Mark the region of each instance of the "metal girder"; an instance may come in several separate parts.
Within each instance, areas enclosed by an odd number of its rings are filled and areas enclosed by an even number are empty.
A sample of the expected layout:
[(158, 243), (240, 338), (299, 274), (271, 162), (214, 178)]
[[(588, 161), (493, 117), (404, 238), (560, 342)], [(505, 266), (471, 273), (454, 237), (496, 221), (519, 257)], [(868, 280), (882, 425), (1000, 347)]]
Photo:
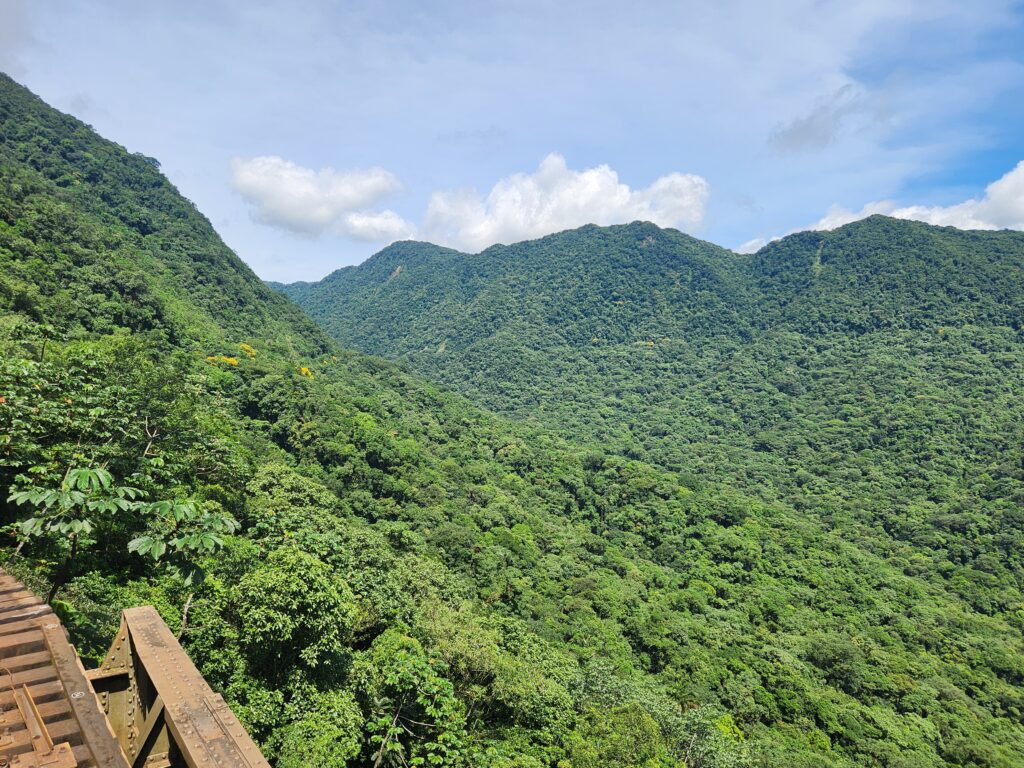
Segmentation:
[(20, 768), (129, 768), (85, 677), (79, 660), (52, 610), (19, 582), (0, 570), (0, 765)]
[(119, 631), (100, 668), (86, 671), (51, 608), (0, 569), (0, 768), (269, 768), (269, 764), (221, 697), (210, 688), (153, 607), (124, 610)]
[(133, 768), (161, 763), (174, 767), (205, 768), (269, 768), (269, 764), (221, 697), (212, 691), (153, 607), (147, 606), (124, 610), (120, 629), (102, 665), (88, 674), (121, 745)]
[(46, 724), (27, 687), (23, 686), (19, 689), (15, 688), (12, 692), (33, 751), (16, 754), (10, 759), (11, 766), (15, 768), (78, 768), (69, 742), (54, 743)]
[(128, 762), (117, 742), (105, 715), (98, 705), (98, 700), (86, 677), (84, 669), (77, 654), (68, 641), (63, 627), (58, 622), (54, 621), (42, 626), (46, 644), (62, 682), (71, 710), (85, 741), (89, 745), (97, 765), (106, 768), (129, 768)]

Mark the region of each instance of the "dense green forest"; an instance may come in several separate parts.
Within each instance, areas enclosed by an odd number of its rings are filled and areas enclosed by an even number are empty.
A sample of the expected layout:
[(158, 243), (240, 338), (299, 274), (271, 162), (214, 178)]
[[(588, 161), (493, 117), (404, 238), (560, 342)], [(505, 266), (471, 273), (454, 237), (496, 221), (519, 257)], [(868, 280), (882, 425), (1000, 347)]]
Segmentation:
[[(1019, 282), (1020, 237), (965, 235), (874, 220), (858, 228), (782, 241), (749, 260), (650, 225), (585, 230), (509, 249), (502, 280), (487, 262), (419, 244), (397, 244), (349, 275), (366, 275), (364, 310), (397, 345), (416, 332), (410, 353), (378, 348), (421, 367), (424, 347), (483, 408), (393, 363), (342, 349), (287, 300), (264, 286), (161, 174), (155, 159), (127, 152), (0, 76), (0, 501), (4, 567), (46, 592), (88, 658), (105, 651), (123, 605), (154, 603), (277, 766), (429, 765), (534, 768), (793, 766), (1016, 766), (1024, 762), (1024, 608), (1020, 599), (1021, 463)], [(911, 261), (892, 242), (965, 242), (924, 261), (931, 278), (897, 279)], [(527, 258), (538, 246), (551, 279), (574, 266), (555, 291), (531, 287)], [(296, 294), (335, 333), (315, 286)], [(859, 267), (841, 253), (872, 254), (867, 244), (890, 259)], [(370, 346), (352, 330), (341, 346)]]
[[(581, 229), (471, 255), (416, 242), (395, 243), (360, 266), (341, 269), (319, 283), (280, 286), (341, 343), (392, 358), (498, 412), (554, 430), (567, 440), (598, 445), (622, 462), (654, 466), (693, 492), (737, 500), (716, 523), (737, 537), (728, 595), (713, 580), (714, 598), (743, 617), (716, 617), (708, 629), (720, 649), (711, 659), (745, 682), (749, 696), (722, 696), (731, 680), (712, 685), (744, 730), (807, 724), (808, 754), (827, 747), (825, 764), (842, 764), (840, 754), (862, 765), (1013, 765), (1024, 758), (996, 747), (995, 721), (970, 735), (953, 732), (984, 711), (1016, 729), (1021, 725), (1017, 704), (984, 704), (998, 684), (1019, 690), (1024, 678), (992, 661), (988, 633), (997, 632), (1008, 660), (1018, 656), (1024, 620), (1022, 545), (1024, 541), (1024, 235), (1013, 232), (967, 232), (875, 216), (831, 232), (805, 232), (774, 242), (753, 256), (743, 256), (651, 224)], [(690, 579), (697, 575), (694, 555), (709, 555), (719, 569), (724, 557), (691, 527), (690, 515), (665, 517), (661, 510), (630, 521), (655, 560)], [(804, 702), (787, 712), (787, 684), (772, 679), (783, 669), (860, 708), (855, 720), (825, 713)], [(843, 542), (843, 556), (818, 561), (841, 595), (821, 601), (822, 582), (805, 576), (807, 564), (835, 541)], [(736, 669), (726, 659), (747, 645), (788, 655), (755, 664), (745, 650)], [(944, 719), (951, 682), (970, 717)], [(967, 661), (964, 632), (975, 637), (988, 661)], [(897, 749), (898, 758), (867, 746), (878, 737)], [(903, 696), (931, 698), (937, 706), (909, 707)], [(805, 612), (793, 611), (804, 588), (814, 593)], [(988, 683), (966, 681), (983, 668), (996, 676)], [(767, 527), (774, 532), (773, 550), (760, 538)], [(924, 596), (937, 601), (937, 615), (924, 608)]]
[[(203, 671), (278, 766), (742, 766), (774, 750), (770, 727), (743, 730), (711, 687), (718, 673), (698, 644), (672, 623), (685, 620), (684, 577), (657, 561), (616, 520), (634, 510), (717, 509), (717, 501), (680, 488), (673, 477), (566, 444), (541, 430), (510, 425), (385, 362), (338, 349), (293, 304), (268, 289), (220, 241), (208, 222), (160, 175), (156, 161), (107, 142), (78, 121), (54, 111), (9, 79), (0, 78), (0, 479), (5, 567), (51, 597), (85, 657), (102, 655), (116, 629), (120, 607), (155, 603)], [(660, 677), (650, 660), (657, 646), (691, 647), (701, 674)], [(800, 729), (781, 743), (802, 742)]]
[(690, 487), (720, 483), (804, 512), (910, 572), (956, 593), (978, 611), (1020, 625), (1022, 576), (1020, 503), (1024, 500), (1024, 234), (965, 232), (875, 216), (832, 232), (794, 234), (747, 258), (651, 224), (582, 229), (471, 256), (417, 243), (397, 243), (359, 267), (342, 269), (317, 284), (297, 284), (284, 289), (339, 339), (358, 348), (395, 358), (491, 407), (677, 473)]

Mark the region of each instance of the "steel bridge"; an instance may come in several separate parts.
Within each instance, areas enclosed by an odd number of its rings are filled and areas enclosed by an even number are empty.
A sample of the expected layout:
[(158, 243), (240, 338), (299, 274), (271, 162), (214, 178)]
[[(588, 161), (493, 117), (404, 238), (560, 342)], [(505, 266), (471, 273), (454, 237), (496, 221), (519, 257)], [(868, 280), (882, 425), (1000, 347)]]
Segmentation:
[(52, 608), (0, 569), (0, 768), (269, 768), (269, 764), (224, 701), (207, 684), (155, 609), (149, 606), (123, 611), (121, 626), (101, 666), (86, 671)]

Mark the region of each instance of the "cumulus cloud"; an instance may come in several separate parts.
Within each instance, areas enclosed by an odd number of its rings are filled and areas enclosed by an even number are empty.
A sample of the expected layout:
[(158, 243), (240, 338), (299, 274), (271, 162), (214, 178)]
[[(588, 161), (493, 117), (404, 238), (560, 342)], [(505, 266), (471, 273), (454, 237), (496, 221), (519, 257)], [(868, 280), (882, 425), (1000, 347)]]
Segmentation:
[(911, 219), (942, 226), (951, 226), (963, 229), (979, 229), (986, 230), (1007, 229), (1024, 230), (1024, 161), (1020, 161), (1015, 168), (987, 187), (983, 197), (970, 199), (950, 206), (922, 206), (918, 205), (902, 207), (891, 201), (879, 201), (868, 203), (858, 211), (851, 211), (838, 206), (832, 206), (823, 218), (810, 227), (817, 230), (830, 230), (874, 214), (885, 214), (896, 218)]
[(834, 204), (829, 208), (824, 216), (807, 229), (813, 230), (831, 230), (872, 215), (880, 214), (892, 216), (898, 208), (897, 204), (891, 201), (874, 201), (866, 204), (858, 211), (852, 211), (841, 206)]
[[(1011, 229), (1024, 231), (1024, 161), (1020, 161), (1015, 168), (987, 186), (983, 196), (947, 206), (901, 206), (893, 200), (871, 201), (858, 210), (852, 210), (833, 204), (823, 217), (805, 229), (820, 231), (832, 230), (853, 222), (878, 214), (904, 219), (920, 221), (939, 226), (950, 226), (962, 229), (987, 230)], [(779, 237), (765, 238), (757, 237), (734, 248), (735, 252), (743, 254), (753, 253)], [(802, 230), (798, 228), (788, 231), (789, 235)]]
[(306, 168), (277, 156), (262, 156), (248, 159), (235, 158), (231, 165), (233, 187), (253, 208), (254, 217), (261, 222), (310, 237), (333, 232), (357, 239), (371, 241), (395, 240), (410, 236), (414, 228), (392, 210), (373, 210), (378, 203), (402, 187), (395, 175), (382, 168), (337, 171), (331, 168), (316, 170)]
[(746, 254), (750, 254), (754, 253), (767, 244), (768, 244), (769, 240), (761, 237), (756, 237), (741, 244), (733, 249), (735, 253)]
[(662, 226), (692, 228), (702, 224), (709, 186), (701, 176), (673, 172), (658, 179), (646, 188), (634, 190), (620, 181), (617, 173), (606, 164), (579, 171), (568, 168), (564, 157), (553, 152), (545, 158), (534, 173), (517, 173), (500, 180), (484, 198), (474, 191), (437, 192), (431, 197), (424, 222), (423, 235), (436, 242), (470, 250), (480, 250), (496, 243), (506, 243), (533, 238), (590, 223), (605, 225), (646, 219)]

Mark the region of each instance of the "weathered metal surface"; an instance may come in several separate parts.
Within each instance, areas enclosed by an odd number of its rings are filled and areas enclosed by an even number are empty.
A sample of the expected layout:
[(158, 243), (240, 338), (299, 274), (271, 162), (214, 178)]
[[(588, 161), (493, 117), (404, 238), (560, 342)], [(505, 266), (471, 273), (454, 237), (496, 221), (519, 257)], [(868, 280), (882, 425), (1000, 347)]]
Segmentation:
[(148, 606), (124, 610), (120, 630), (102, 664), (89, 674), (124, 751), (134, 766), (153, 765), (155, 758), (171, 766), (187, 766), (191, 768), (269, 768), (269, 764), (221, 697), (210, 688), (155, 610)]
[(0, 570), (0, 767), (5, 768), (235, 768), (270, 768), (268, 763), (221, 697), (212, 691), (153, 607), (126, 609), (117, 635), (100, 668), (86, 671), (52, 610), (24, 586)]
[(0, 764), (6, 763), (12, 768), (129, 768), (127, 763), (85, 678), (78, 658), (51, 608), (0, 569)]
[(26, 732), (32, 751), (15, 756), (11, 762), (15, 765), (36, 768), (76, 768), (77, 762), (68, 742), (55, 743), (48, 727), (40, 711), (27, 688), (23, 685), (20, 689), (14, 688), (13, 693), (22, 722), (26, 725)]
[(64, 630), (57, 621), (43, 625), (44, 639), (60, 676), (74, 718), (98, 765), (113, 768), (128, 768), (128, 762), (119, 745), (101, 708), (74, 648), (68, 642)]

